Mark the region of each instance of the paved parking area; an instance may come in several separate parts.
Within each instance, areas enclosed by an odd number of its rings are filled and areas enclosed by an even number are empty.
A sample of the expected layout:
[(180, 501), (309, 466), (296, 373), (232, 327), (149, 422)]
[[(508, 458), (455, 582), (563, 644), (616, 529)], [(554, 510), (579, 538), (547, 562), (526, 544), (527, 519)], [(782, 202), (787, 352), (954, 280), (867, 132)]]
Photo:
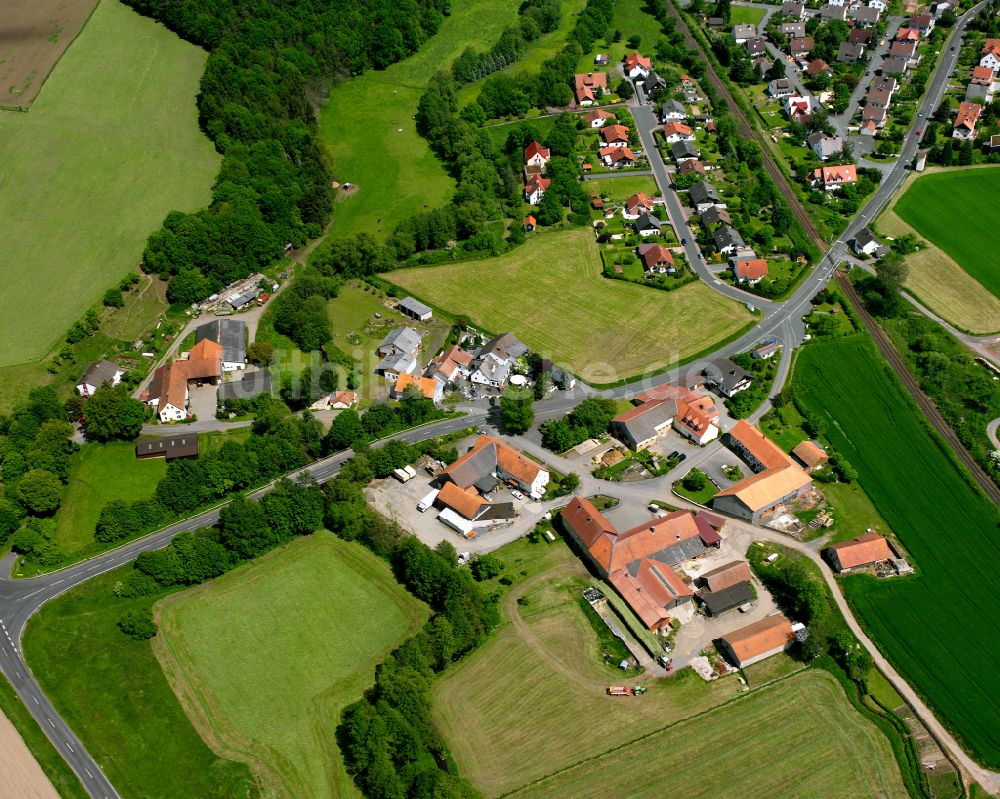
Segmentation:
[(196, 416), (198, 420), (214, 420), (217, 407), (217, 386), (206, 385), (205, 386), (197, 387), (192, 386), (189, 391), (190, 412)]

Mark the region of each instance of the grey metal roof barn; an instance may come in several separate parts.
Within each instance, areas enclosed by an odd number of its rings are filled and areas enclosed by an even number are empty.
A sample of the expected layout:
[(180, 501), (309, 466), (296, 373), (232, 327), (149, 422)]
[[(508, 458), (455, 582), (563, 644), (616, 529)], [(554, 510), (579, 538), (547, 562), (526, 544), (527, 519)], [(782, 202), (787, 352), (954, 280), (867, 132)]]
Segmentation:
[(419, 321), (425, 321), (433, 317), (433, 309), (412, 297), (408, 296), (399, 302), (396, 307), (400, 312)]
[(207, 339), (221, 344), (223, 348), (223, 361), (227, 363), (243, 364), (246, 359), (246, 347), (247, 327), (245, 321), (233, 319), (218, 319), (202, 325), (196, 329), (196, 343)]
[(754, 590), (749, 582), (741, 582), (721, 590), (704, 594), (700, 597), (704, 603), (709, 616), (717, 616), (755, 599)]

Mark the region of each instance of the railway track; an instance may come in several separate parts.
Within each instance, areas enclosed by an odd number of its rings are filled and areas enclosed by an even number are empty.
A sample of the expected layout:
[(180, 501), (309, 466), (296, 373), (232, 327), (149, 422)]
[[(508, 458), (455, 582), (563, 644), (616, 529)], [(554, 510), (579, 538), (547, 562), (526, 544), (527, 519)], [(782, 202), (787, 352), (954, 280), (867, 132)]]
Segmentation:
[(883, 356), (903, 383), (935, 430), (948, 442), (958, 458), (968, 469), (972, 476), (990, 499), (996, 504), (1000, 506), (1000, 488), (973, 458), (930, 398), (922, 391), (889, 337), (865, 308), (857, 292), (845, 274), (838, 273), (839, 284), (854, 306)]
[(807, 235), (821, 251), (827, 250), (827, 244), (823, 239), (789, 183), (787, 178), (774, 159), (770, 144), (750, 122), (741, 106), (736, 101), (729, 89), (716, 72), (712, 61), (699, 40), (694, 37), (684, 17), (676, 7), (673, 0), (664, 0), (668, 13), (675, 18), (689, 48), (700, 54), (706, 63), (707, 77), (718, 95), (725, 100), (738, 123), (740, 133), (745, 139), (757, 141), (761, 147), (763, 166)]

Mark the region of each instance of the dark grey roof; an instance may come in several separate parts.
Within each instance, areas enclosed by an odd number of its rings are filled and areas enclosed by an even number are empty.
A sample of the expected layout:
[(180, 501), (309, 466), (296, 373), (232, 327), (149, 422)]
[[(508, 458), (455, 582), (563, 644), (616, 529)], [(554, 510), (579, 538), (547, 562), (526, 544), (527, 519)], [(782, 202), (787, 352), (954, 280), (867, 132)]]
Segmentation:
[(434, 311), (433, 309), (412, 297), (407, 297), (397, 303), (397, 308), (402, 309), (402, 311), (418, 318)]
[(754, 590), (749, 582), (742, 582), (716, 592), (710, 592), (699, 596), (705, 605), (709, 615), (716, 616), (740, 606), (755, 599)]
[(683, 117), (687, 115), (685, 108), (679, 101), (672, 99), (667, 101), (663, 105), (663, 114), (673, 114), (680, 113)]
[(490, 473), (479, 478), (471, 485), (484, 495), (494, 490), (500, 483), (499, 479), (494, 474)]
[(745, 242), (739, 232), (730, 226), (725, 226), (716, 230), (713, 235), (713, 240), (717, 249), (721, 251), (729, 248), (745, 246)]
[(856, 234), (855, 241), (859, 248), (871, 243), (879, 243), (875, 236), (871, 232), (868, 227), (864, 228)]
[(752, 375), (728, 358), (713, 359), (704, 371), (705, 376), (712, 382), (719, 386), (727, 393), (746, 380), (753, 380)]
[(381, 372), (411, 373), (416, 365), (416, 361), (413, 355), (407, 351), (402, 353), (391, 353), (382, 358), (376, 366), (376, 371)]
[(800, 21), (790, 22), (782, 23), (780, 30), (782, 34), (796, 38), (800, 38), (806, 35), (805, 23)]
[(856, 20), (861, 23), (869, 23), (873, 24), (878, 22), (880, 14), (877, 9), (869, 7), (860, 7), (856, 13)]
[(512, 502), (503, 502), (490, 504), (485, 511), (477, 517), (477, 521), (486, 520), (505, 520), (517, 518), (517, 513)]
[(672, 144), (671, 149), (672, 156), (675, 160), (679, 160), (690, 157), (697, 158), (699, 154), (698, 149), (694, 143), (690, 141), (682, 140)]
[(820, 16), (826, 20), (846, 20), (846, 8), (843, 6), (837, 6), (826, 4), (820, 10)]
[(218, 397), (221, 402), (235, 398), (247, 399), (263, 393), (271, 394), (272, 388), (271, 375), (269, 371), (249, 371), (244, 374), (242, 379), (223, 383), (219, 388)]
[(645, 92), (648, 94), (657, 90), (665, 87), (665, 82), (655, 71), (652, 71), (641, 81)]
[(711, 206), (699, 215), (703, 225), (714, 225), (720, 223), (731, 224), (731, 218), (727, 210), (718, 206)]
[(643, 212), (635, 221), (634, 224), (637, 231), (640, 231), (650, 229), (655, 229), (658, 231), (661, 229), (662, 223), (658, 218), (647, 212)]
[(755, 37), (745, 41), (745, 47), (749, 55), (754, 56), (761, 55), (766, 52), (766, 40), (762, 37)]
[[(699, 536), (693, 536), (674, 544), (650, 556), (653, 559), (671, 566), (675, 566), (683, 562), (700, 556), (706, 552), (708, 548)], [(630, 571), (633, 564), (629, 564)]]
[(489, 475), (495, 476), (498, 463), (497, 453), (495, 444), (489, 443), (475, 452), (461, 464), (450, 466), (447, 471), (448, 477), (460, 487), (465, 488), (476, 485), (480, 480)]
[(136, 457), (146, 457), (165, 456), (168, 460), (179, 457), (190, 457), (197, 456), (199, 452), (199, 441), (197, 433), (190, 432), (181, 435), (139, 440), (136, 445)]
[(246, 358), (246, 343), (247, 327), (245, 321), (232, 319), (218, 319), (202, 325), (196, 329), (196, 343), (207, 339), (223, 345), (223, 361), (230, 363), (244, 363)]
[(235, 309), (243, 307), (256, 299), (260, 292), (260, 289), (253, 289), (228, 301), (231, 306)]
[(106, 382), (112, 382), (116, 374), (123, 370), (111, 361), (102, 359), (91, 364), (84, 373), (79, 382), (78, 385), (86, 384), (99, 387)]
[(849, 42), (841, 42), (838, 51), (837, 60), (841, 62), (850, 62), (857, 61), (862, 55), (865, 47), (861, 44), (852, 44)]
[(626, 430), (633, 441), (637, 443), (649, 440), (656, 436), (656, 427), (674, 418), (677, 413), (677, 405), (675, 400), (669, 400), (653, 405), (645, 412), (625, 421), (614, 422), (615, 425)]
[(718, 203), (720, 199), (717, 189), (711, 184), (705, 181), (701, 181), (692, 185), (689, 190), (689, 195), (694, 205), (702, 204), (707, 202)]
[(790, 0), (786, 0), (782, 3), (781, 12), (783, 16), (792, 16), (801, 17), (804, 10), (804, 4), (797, 2), (793, 2)]
[(880, 69), (881, 75), (887, 75), (904, 74), (907, 69), (907, 63), (905, 59), (894, 56), (883, 59)]
[(476, 355), (480, 358), (484, 358), (488, 354), (493, 354), (502, 359), (517, 359), (528, 352), (528, 347), (519, 340), (510, 332), (498, 335), (485, 344)]

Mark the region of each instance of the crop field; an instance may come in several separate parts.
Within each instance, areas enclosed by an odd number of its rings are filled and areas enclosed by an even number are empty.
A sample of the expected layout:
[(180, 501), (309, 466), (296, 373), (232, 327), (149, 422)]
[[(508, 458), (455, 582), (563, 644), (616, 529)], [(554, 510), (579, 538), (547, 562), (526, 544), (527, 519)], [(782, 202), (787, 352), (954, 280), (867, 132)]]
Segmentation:
[(4, 30), (14, 35), (0, 36), (0, 106), (27, 110), (60, 57), (80, 31), (98, 0), (7, 0), (4, 4)]
[(418, 629), (426, 617), (426, 609), (394, 581), (388, 565), (357, 544), (346, 543), (327, 533), (316, 533), (212, 582), (168, 598), (156, 607), (161, 630), (153, 648), (189, 716), (210, 746), (223, 756), (249, 763), (266, 789), (265, 795), (293, 796), (300, 799), (359, 796), (337, 755), (335, 732), (343, 706), (360, 697), (373, 680), (373, 667), (394, 646)]
[(915, 231), (919, 237), (934, 245), (932, 249), (908, 256), (911, 272), (907, 285), (921, 301), (960, 327), (975, 333), (988, 333), (1000, 330), (1000, 269), (989, 256), (1000, 244), (1000, 210), (980, 199), (1000, 189), (1000, 168), (990, 167), (943, 172), (919, 176), (879, 222), (880, 229), (890, 235)]
[(106, 503), (114, 499), (132, 501), (150, 498), (160, 480), (167, 472), (164, 458), (155, 458), (141, 461), (136, 458), (134, 444), (127, 442), (103, 443), (88, 443), (72, 456), (68, 484), (64, 498), (56, 517), (56, 542), (62, 551), (72, 556), (94, 543), (94, 531), (101, 510)]
[(796, 393), (806, 405), (827, 420), (828, 438), (858, 471), (861, 486), (912, 556), (918, 575), (886, 582), (863, 576), (847, 578), (843, 584), (853, 608), (888, 658), (978, 758), (992, 768), (1000, 767), (1000, 675), (995, 666), (1000, 657), (1000, 641), (995, 577), (1000, 569), (1000, 543), (996, 534), (1000, 514), (958, 466), (944, 444), (934, 437), (869, 340), (862, 335), (811, 344), (801, 352), (793, 377)]
[[(824, 674), (809, 672), (791, 677), (762, 692), (741, 696), (739, 683), (731, 676), (707, 684), (688, 669), (665, 681), (648, 683), (649, 693), (637, 698), (607, 698), (606, 685), (622, 682), (621, 672), (603, 664), (596, 635), (575, 600), (586, 572), (566, 546), (547, 547), (552, 564), (517, 585), (503, 600), (506, 623), (486, 644), (444, 675), (434, 686), (435, 719), (462, 772), (487, 796), (622, 796), (627, 778), (629, 797), (681, 793), (692, 796), (776, 796), (774, 779), (788, 785), (808, 782), (811, 790), (801, 795), (830, 795), (822, 787), (838, 786), (837, 796), (905, 796), (887, 739), (853, 712), (838, 686)], [(622, 763), (630, 764), (625, 778)]]
[(320, 135), (331, 156), (337, 180), (354, 184), (357, 188), (336, 204), (331, 234), (341, 236), (361, 232), (389, 234), (398, 222), (421, 210), (439, 207), (447, 202), (455, 185), (424, 139), (417, 134), (413, 118), (422, 92), (435, 72), (448, 66), (468, 46), (486, 50), (496, 41), (505, 26), (513, 22), (519, 4), (513, 0), (455, 0), (438, 33), (429, 39), (414, 55), (382, 71), (372, 71), (334, 87), (320, 114)]
[[(4, 220), (0, 261), (6, 307), (21, 311), (8, 313), (0, 333), (0, 367), (40, 360), (83, 311), (99, 300), (106, 289), (138, 264), (147, 237), (171, 209), (192, 210), (206, 204), (220, 158), (198, 127), (195, 100), (206, 54), (114, 0), (101, 0), (82, 31), (60, 60), (28, 113), (0, 112), (0, 152), (5, 153), (4, 170), (0, 172), (0, 219)], [(44, 313), (25, 310), (44, 307)]]
[(466, 316), (492, 333), (511, 331), (536, 352), (567, 366), (587, 382), (605, 384), (665, 367), (691, 357), (741, 329), (752, 318), (742, 305), (726, 300), (699, 282), (668, 293), (603, 277), (596, 243), (590, 230), (568, 230), (533, 235), (523, 246), (496, 258), (441, 266), (400, 270), (389, 274), (389, 279), (429, 303)]

